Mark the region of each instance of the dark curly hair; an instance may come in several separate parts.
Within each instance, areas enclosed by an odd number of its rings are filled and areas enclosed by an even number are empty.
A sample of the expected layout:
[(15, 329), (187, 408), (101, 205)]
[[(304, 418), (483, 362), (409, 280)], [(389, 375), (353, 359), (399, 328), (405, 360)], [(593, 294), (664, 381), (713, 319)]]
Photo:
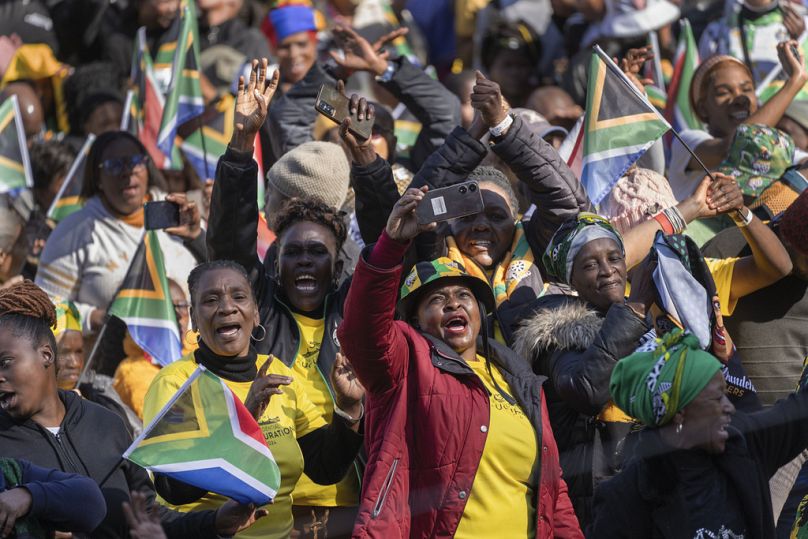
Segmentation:
[[(199, 282), (204, 274), (214, 270), (227, 269), (237, 272), (251, 285), (251, 281), (244, 266), (234, 261), (228, 260), (214, 260), (216, 261), (207, 262), (200, 264), (193, 268), (189, 275), (187, 283), (192, 307), (196, 310), (196, 294), (198, 290)], [(250, 286), (253, 298), (255, 300), (255, 293)]]
[(108, 101), (113, 101), (123, 105), (124, 97), (122, 89), (124, 77), (116, 64), (109, 62), (93, 62), (77, 66), (73, 73), (65, 80), (63, 91), (66, 104), (71, 133), (79, 135), (83, 134), (83, 124), (95, 108)]
[(542, 56), (542, 47), (540, 39), (530, 25), (521, 20), (516, 22), (500, 21), (493, 24), (484, 35), (481, 51), (481, 61), (486, 70), (490, 70), (498, 53), (508, 50), (521, 52), (527, 55), (533, 65), (538, 64)]
[(9, 328), (14, 336), (28, 339), (34, 347), (47, 343), (51, 346), (55, 361), (57, 350), (55, 338), (51, 328), (56, 326), (56, 310), (48, 295), (39, 287), (29, 280), (22, 282), (0, 291), (0, 327)]
[(293, 198), (288, 200), (282, 209), (272, 220), (272, 229), (279, 239), (288, 228), (299, 222), (311, 222), (319, 224), (327, 228), (333, 232), (337, 243), (337, 251), (341, 249), (347, 237), (347, 226), (344, 219), (344, 213), (334, 209), (317, 199), (311, 198)]

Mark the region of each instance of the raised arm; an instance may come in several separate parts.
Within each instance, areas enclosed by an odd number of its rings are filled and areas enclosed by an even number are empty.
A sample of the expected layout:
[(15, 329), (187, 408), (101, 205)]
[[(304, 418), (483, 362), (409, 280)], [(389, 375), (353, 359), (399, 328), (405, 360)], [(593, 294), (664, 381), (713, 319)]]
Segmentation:
[(267, 60), (263, 59), (260, 65), (255, 59), (249, 82), (245, 84), (244, 77), (240, 79), (236, 105), (233, 135), (225, 153), (218, 162), (209, 215), (207, 238), (208, 255), (210, 260), (220, 260), (224, 259), (237, 261), (247, 269), (254, 287), (263, 282), (264, 268), (256, 252), (258, 216), (256, 179), (258, 166), (252, 158), (255, 136), (266, 118), (268, 105), (278, 85), (278, 71), (274, 72), (271, 80), (266, 80)]
[(394, 207), (384, 231), (376, 244), (366, 249), (356, 268), (344, 308), (344, 319), (338, 330), (338, 338), (362, 385), (371, 393), (378, 393), (395, 386), (402, 380), (409, 361), (409, 347), (405, 335), (405, 323), (394, 320), (404, 255), (412, 239), (421, 231), (431, 229), (435, 225), (425, 226), (417, 224), (414, 212), (426, 189), (416, 189), (410, 188)]

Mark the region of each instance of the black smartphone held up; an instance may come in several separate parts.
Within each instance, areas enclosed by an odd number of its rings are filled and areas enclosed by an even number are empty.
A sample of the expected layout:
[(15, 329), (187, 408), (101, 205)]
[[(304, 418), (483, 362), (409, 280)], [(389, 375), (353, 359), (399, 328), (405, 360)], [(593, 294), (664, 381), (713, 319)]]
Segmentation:
[(179, 205), (173, 202), (167, 201), (157, 201), (155, 202), (146, 202), (144, 210), (144, 221), (145, 229), (150, 230), (162, 229), (179, 226), (180, 224), (180, 218)]
[(425, 224), (444, 221), (482, 212), (485, 207), (477, 181), (469, 181), (443, 188), (428, 191), (416, 208), (416, 216), (419, 224)]
[(355, 114), (349, 114), (349, 102), (348, 98), (340, 93), (335, 86), (324, 84), (320, 87), (315, 103), (315, 109), (320, 113), (340, 125), (346, 117), (350, 117), (351, 121), (351, 126), (348, 130), (356, 136), (366, 139), (370, 138), (372, 133), (373, 121), (366, 119), (358, 120)]

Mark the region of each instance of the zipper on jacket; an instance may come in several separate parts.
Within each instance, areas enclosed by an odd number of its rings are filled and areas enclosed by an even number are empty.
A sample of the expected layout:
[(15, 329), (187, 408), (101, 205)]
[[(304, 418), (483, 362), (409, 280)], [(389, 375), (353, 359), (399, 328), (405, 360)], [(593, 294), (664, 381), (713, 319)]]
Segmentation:
[(393, 481), (399, 460), (399, 458), (395, 458), (392, 462), (391, 466), (383, 483), (376, 502), (373, 509), (371, 516), (374, 520), (378, 517), (382, 510)]
[(70, 470), (64, 470), (74, 473), (85, 475), (80, 466), (77, 465), (70, 454), (70, 450), (65, 440), (63, 440), (61, 428), (60, 431), (53, 435), (57, 442), (60, 452), (64, 458), (66, 465), (70, 467)]

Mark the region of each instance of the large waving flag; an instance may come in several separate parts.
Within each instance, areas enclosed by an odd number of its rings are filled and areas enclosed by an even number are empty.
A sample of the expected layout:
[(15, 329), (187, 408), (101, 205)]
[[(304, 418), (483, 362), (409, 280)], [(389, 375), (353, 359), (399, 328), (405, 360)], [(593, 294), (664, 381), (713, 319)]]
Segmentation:
[(223, 381), (200, 365), (160, 412), (126, 451), (123, 457), (153, 472), (163, 474), (177, 480), (233, 499), (243, 504), (253, 503), (259, 506), (267, 504), (273, 500), (280, 485), (280, 471), (266, 443), (260, 427), (244, 406)]
[(689, 95), (693, 75), (700, 62), (698, 49), (691, 26), (687, 19), (682, 19), (680, 23), (681, 29), (679, 40), (674, 60), (674, 72), (669, 88), (669, 98), (665, 111), (665, 117), (676, 131), (680, 131), (688, 129), (700, 129), (704, 126), (692, 110)]
[(595, 46), (590, 64), (583, 138), (583, 164), (581, 180), (591, 201), (596, 205), (605, 198), (618, 180), (656, 140), (672, 127), (626, 77), (623, 73), (599, 47)]
[(205, 179), (213, 178), (219, 158), (224, 154), (233, 133), (233, 122), (235, 106), (235, 98), (228, 93), (198, 118), (201, 126), (185, 138), (181, 146), (182, 150), (204, 184)]
[(115, 316), (124, 322), (134, 342), (152, 358), (164, 366), (180, 358), (182, 354), (181, 342), (175, 313), (169, 290), (162, 253), (156, 231), (147, 231), (132, 261), (127, 274), (119, 290), (108, 311), (110, 315)]
[(159, 169), (164, 167), (165, 157), (162, 151), (157, 147), (157, 138), (163, 115), (165, 100), (156, 76), (151, 55), (148, 48), (145, 32), (145, 27), (141, 27), (137, 34), (133, 57), (132, 70), (130, 75), (133, 86), (131, 97), (127, 96), (127, 106), (122, 119), (122, 130), (126, 130), (136, 135), (147, 149), (152, 160)]
[(199, 66), (199, 42), (196, 16), (193, 2), (187, 2), (181, 9), (179, 20), (179, 32), (173, 59), (171, 76), (157, 140), (158, 147), (167, 158), (163, 168), (178, 170), (182, 168), (182, 162), (175, 150), (175, 140), (177, 136), (177, 128), (184, 123), (202, 114), (204, 110), (204, 103), (201, 92)]
[(33, 183), (26, 138), (24, 133), (17, 95), (12, 95), (0, 104), (0, 193), (10, 192), (15, 193), (26, 187), (32, 187)]
[(62, 184), (47, 213), (47, 217), (57, 223), (63, 219), (81, 209), (84, 203), (80, 196), (84, 175), (86, 160), (92, 145), (96, 138), (96, 136), (90, 133), (75, 158)]

